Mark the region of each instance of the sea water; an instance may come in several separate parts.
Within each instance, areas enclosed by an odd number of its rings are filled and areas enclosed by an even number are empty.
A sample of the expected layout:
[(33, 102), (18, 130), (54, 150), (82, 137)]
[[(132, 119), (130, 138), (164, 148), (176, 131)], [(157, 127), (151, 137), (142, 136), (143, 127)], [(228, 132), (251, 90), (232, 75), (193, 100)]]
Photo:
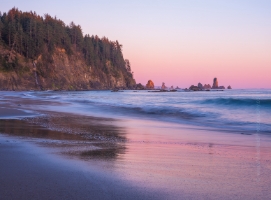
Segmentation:
[[(271, 134), (271, 90), (263, 89), (261, 90), (235, 90), (213, 91), (189, 92), (180, 91), (174, 92), (133, 91), (127, 90), (122, 92), (100, 91), (73, 91), (53, 92), (55, 91), (39, 92), (34, 91), (29, 92), (12, 93), (13, 95), (25, 98), (53, 101), (62, 103), (66, 103), (65, 106), (61, 106), (50, 108), (54, 110), (57, 109), (62, 111), (90, 115), (105, 117), (124, 118), (136, 118), (152, 120), (160, 120), (174, 123), (185, 124), (190, 124), (201, 127), (216, 128), (216, 129), (242, 132), (260, 132), (264, 134)], [(1, 95), (12, 95), (9, 93), (5, 93)]]
[[(271, 90), (236, 90), (189, 92), (180, 91), (174, 92), (127, 91), (127, 90), (122, 92), (100, 91), (39, 91), (17, 92), (0, 92), (0, 107), (4, 107), (6, 102), (19, 108), (34, 110), (47, 110), (77, 114), (87, 116), (93, 116), (111, 118), (108, 122), (115, 131), (114, 133), (124, 140), (117, 140), (118, 136), (104, 142), (110, 144), (109, 154), (101, 153), (93, 157), (89, 153), (89, 158), (83, 157), (88, 166), (96, 167), (104, 174), (110, 174), (148, 190), (157, 189), (167, 195), (167, 199), (179, 199), (183, 197), (187, 199), (271, 199), (270, 191), (271, 159), (270, 151), (271, 147)], [(22, 101), (22, 106), (17, 105)]]

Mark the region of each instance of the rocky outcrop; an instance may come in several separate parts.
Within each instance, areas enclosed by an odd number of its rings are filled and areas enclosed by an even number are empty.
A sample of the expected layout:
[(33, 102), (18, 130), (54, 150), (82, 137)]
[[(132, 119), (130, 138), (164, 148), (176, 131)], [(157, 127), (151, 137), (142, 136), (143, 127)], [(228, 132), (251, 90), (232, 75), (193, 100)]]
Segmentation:
[(208, 85), (206, 84), (202, 87), (206, 90), (207, 90), (211, 89), (211, 85), (209, 83)]
[(218, 89), (218, 82), (217, 78), (214, 78), (213, 83), (212, 89)]
[(154, 84), (152, 80), (149, 80), (147, 84), (146, 85), (146, 89), (154, 89)]
[[(210, 89), (217, 89), (221, 90), (226, 88), (223, 86), (218, 86), (218, 82), (217, 78), (214, 78), (213, 82), (213, 86), (212, 87), (208, 84), (209, 85), (205, 84), (204, 86), (200, 83), (198, 83), (198, 86), (191, 85), (189, 88), (189, 90), (196, 91), (210, 91)], [(228, 86), (228, 89), (231, 89), (231, 86)]]
[(198, 83), (198, 88), (202, 90), (203, 89), (203, 85), (200, 83)]
[(71, 55), (67, 54), (64, 49), (56, 49), (52, 55), (41, 55), (35, 60), (28, 59), (14, 52), (9, 52), (0, 46), (0, 90), (75, 90), (107, 89), (120, 88), (126, 89), (129, 88), (135, 88), (136, 83), (131, 73), (124, 70), (117, 70), (112, 65), (111, 61), (107, 61), (105, 66), (106, 70), (102, 70), (94, 66), (87, 65), (82, 54), (78, 53)]
[(232, 89), (232, 87), (230, 85), (226, 88), (228, 89)]
[(138, 85), (137, 83), (135, 89), (138, 90), (144, 90), (145, 88), (140, 82)]
[(218, 79), (216, 78), (214, 78), (213, 83), (212, 89), (225, 89), (225, 87), (223, 86), (219, 86), (218, 83)]
[(168, 88), (164, 85), (166, 84), (163, 82), (161, 88), (161, 90), (166, 90)]
[(189, 90), (196, 91), (200, 91), (201, 89), (197, 86), (191, 85), (189, 88)]

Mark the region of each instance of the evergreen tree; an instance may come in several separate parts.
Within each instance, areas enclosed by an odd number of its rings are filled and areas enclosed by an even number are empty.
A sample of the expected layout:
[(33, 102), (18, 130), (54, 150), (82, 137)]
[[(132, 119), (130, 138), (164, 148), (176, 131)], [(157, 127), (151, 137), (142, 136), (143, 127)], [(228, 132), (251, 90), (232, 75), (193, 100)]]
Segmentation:
[(23, 12), (14, 7), (6, 13), (0, 13), (0, 41), (6, 45), (10, 51), (14, 51), (30, 59), (35, 59), (41, 55), (45, 55), (49, 58), (54, 52), (58, 48), (64, 49), (68, 55), (74, 55), (79, 52), (83, 56), (87, 65), (91, 67), (98, 72), (102, 72), (106, 74), (113, 73), (117, 75), (120, 70), (127, 73), (129, 77), (132, 77), (131, 68), (129, 60), (124, 60), (122, 52), (122, 45), (117, 41), (110, 41), (107, 37), (100, 38), (97, 36), (83, 35), (81, 26), (71, 22), (68, 26), (61, 20), (46, 14), (43, 16), (38, 15), (34, 12)]

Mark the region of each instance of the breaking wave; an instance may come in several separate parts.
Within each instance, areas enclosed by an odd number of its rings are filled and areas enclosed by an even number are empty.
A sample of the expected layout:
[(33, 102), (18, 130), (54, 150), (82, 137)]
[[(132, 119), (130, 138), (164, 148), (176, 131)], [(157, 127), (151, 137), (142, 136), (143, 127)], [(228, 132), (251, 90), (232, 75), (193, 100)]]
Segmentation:
[(271, 99), (257, 99), (245, 98), (241, 99), (231, 98), (217, 98), (215, 99), (207, 99), (202, 101), (201, 103), (206, 104), (227, 105), (226, 106), (259, 106), (270, 107), (271, 109)]

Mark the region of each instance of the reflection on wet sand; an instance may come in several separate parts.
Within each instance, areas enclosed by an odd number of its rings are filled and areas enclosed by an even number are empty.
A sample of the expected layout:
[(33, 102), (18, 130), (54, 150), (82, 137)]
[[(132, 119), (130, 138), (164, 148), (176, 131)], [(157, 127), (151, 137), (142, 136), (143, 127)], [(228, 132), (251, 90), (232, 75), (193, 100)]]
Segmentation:
[[(131, 182), (147, 188), (155, 188), (166, 193), (172, 199), (179, 199), (181, 195), (186, 199), (231, 199), (271, 199), (270, 187), (271, 161), (270, 147), (271, 141), (270, 137), (264, 135), (257, 139), (255, 144), (255, 136), (253, 135), (230, 132), (202, 129), (171, 123), (142, 119), (129, 118), (122, 120), (86, 116), (67, 113), (39, 111), (47, 105), (53, 105), (55, 102), (12, 99), (13, 104), (20, 103), (22, 108), (37, 110), (45, 115), (33, 118), (25, 118), (21, 120), (0, 120), (0, 133), (28, 138), (42, 146), (49, 147), (57, 153), (81, 160), (88, 160), (87, 164), (98, 167), (103, 173), (108, 172)], [(64, 107), (60, 110), (65, 112), (68, 106), (60, 104)]]
[(125, 152), (125, 148), (124, 146), (116, 145), (111, 145), (109, 149), (108, 147), (96, 150), (83, 151), (81, 154), (82, 157), (87, 158), (85, 157), (100, 159), (108, 159), (117, 158), (120, 154), (124, 154)]
[(115, 126), (113, 119), (81, 116), (56, 113), (46, 113), (46, 115), (34, 118), (25, 118), (20, 120), (10, 119), (0, 119), (0, 133), (16, 136), (29, 139), (43, 146), (53, 147), (56, 149), (56, 153), (59, 153), (71, 156), (76, 156), (85, 159), (116, 159), (119, 154), (125, 154), (125, 140), (126, 142), (125, 132), (123, 128)]

